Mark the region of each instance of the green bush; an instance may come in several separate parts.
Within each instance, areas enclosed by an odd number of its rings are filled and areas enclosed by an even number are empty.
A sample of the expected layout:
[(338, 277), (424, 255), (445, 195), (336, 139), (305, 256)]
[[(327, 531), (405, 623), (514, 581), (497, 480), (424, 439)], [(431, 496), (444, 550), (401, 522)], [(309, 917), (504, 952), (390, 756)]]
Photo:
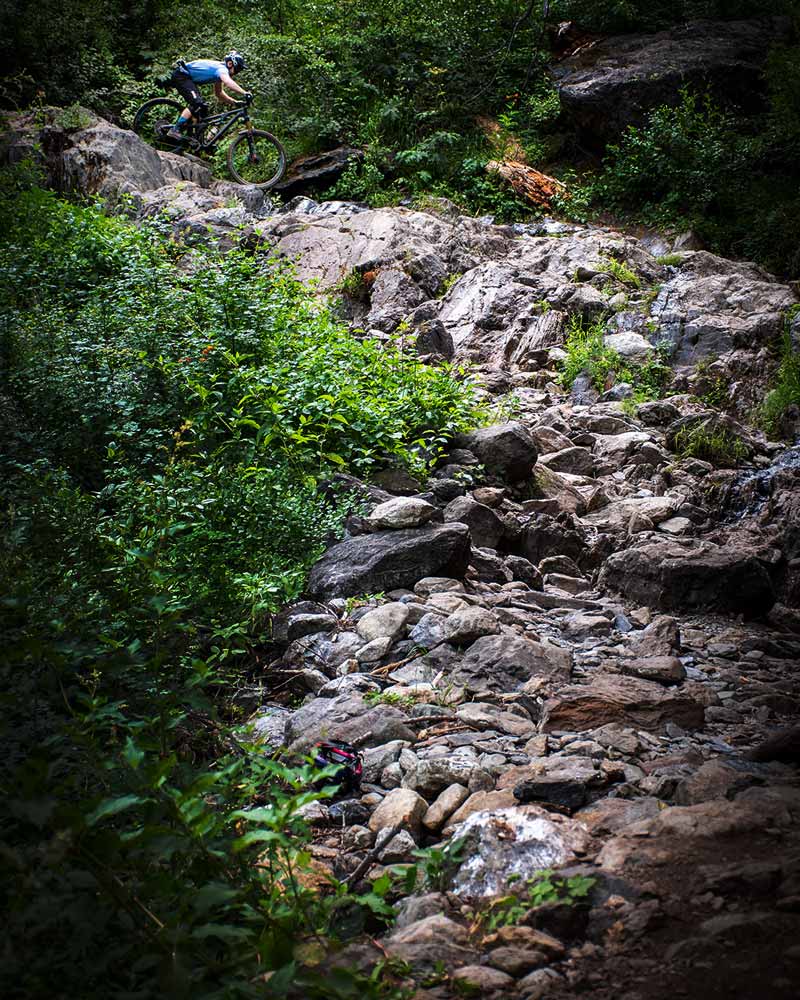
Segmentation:
[(385, 464), (403, 465), (422, 475), (451, 436), (470, 425), (478, 416), (470, 383), (451, 367), (428, 367), (395, 347), (356, 338), (280, 264), (241, 251), (186, 250), (153, 224), (139, 229), (94, 209), (71, 206), (39, 190), (15, 192), (2, 208), (0, 353), (9, 415), (1, 442), (12, 521), (10, 556), (20, 560), (55, 515), (42, 501), (54, 481), (95, 513), (80, 545), (99, 560), (81, 560), (83, 586), (95, 585), (95, 595), (78, 603), (95, 611), (94, 628), (122, 601), (144, 606), (152, 599), (154, 572), (163, 598), (212, 631), (227, 623), (254, 637), (262, 632), (269, 611), (301, 590), (306, 572), (357, 498), (338, 493), (332, 478), (339, 470), (364, 475)]
[(672, 376), (671, 369), (667, 366), (661, 353), (657, 352), (641, 366), (624, 362), (618, 353), (605, 345), (604, 340), (606, 332), (604, 322), (600, 320), (588, 325), (582, 319), (571, 318), (564, 347), (567, 356), (561, 364), (558, 382), (565, 388), (570, 388), (578, 376), (585, 371), (598, 391), (606, 390), (609, 377), (613, 376), (614, 382), (628, 382), (634, 386), (633, 402), (640, 402), (661, 397)]
[(639, 129), (630, 125), (618, 143), (607, 147), (603, 173), (593, 186), (594, 199), (605, 208), (624, 209), (634, 206), (646, 218), (658, 223), (682, 221), (690, 222), (707, 210), (716, 197), (724, 174), (744, 168), (746, 157), (737, 136), (733, 117), (719, 109), (710, 99), (683, 90), (680, 104), (675, 107), (663, 106), (650, 111), (646, 126)]
[(29, 186), (28, 174), (14, 172), (4, 180), (0, 219), (0, 357), (2, 373), (0, 460), (0, 676), (8, 725), (3, 810), (4, 860), (15, 875), (0, 888), (8, 947), (0, 978), (3, 995), (185, 995), (242, 998), (270, 995), (315, 998), (396, 996), (395, 983), (340, 970), (320, 977), (306, 956), (365, 930), (373, 934), (391, 920), (395, 880), (388, 874), (363, 895), (310, 870), (309, 831), (296, 812), (319, 794), (308, 789), (316, 774), (296, 760), (273, 761), (242, 735), (243, 710), (234, 698), (241, 685), (262, 681), (271, 612), (303, 589), (307, 569), (362, 499), (336, 485), (337, 471), (366, 474), (388, 462), (424, 472), (448, 437), (473, 423), (477, 412), (469, 382), (455, 369), (427, 367), (397, 348), (355, 338), (286, 268), (263, 254), (186, 247), (157, 222), (138, 228), (95, 207), (70, 204)]
[(750, 456), (750, 450), (743, 440), (733, 432), (724, 428), (711, 428), (700, 425), (681, 429), (675, 437), (675, 452), (682, 457), (691, 457), (706, 461), (717, 467), (736, 467)]
[(767, 395), (757, 413), (758, 420), (767, 433), (774, 436), (783, 436), (783, 430), (781, 426), (783, 416), (791, 406), (800, 406), (800, 354), (788, 333), (783, 340), (780, 363), (778, 368), (775, 386)]

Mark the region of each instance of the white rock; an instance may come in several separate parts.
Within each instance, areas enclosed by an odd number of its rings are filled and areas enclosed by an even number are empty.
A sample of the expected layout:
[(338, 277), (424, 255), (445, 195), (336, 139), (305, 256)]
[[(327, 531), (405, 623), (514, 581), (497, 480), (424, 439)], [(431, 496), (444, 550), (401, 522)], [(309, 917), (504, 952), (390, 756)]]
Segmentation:
[(388, 603), (368, 612), (357, 622), (356, 629), (361, 637), (369, 642), (375, 639), (387, 637), (392, 640), (400, 636), (404, 629), (409, 617), (408, 607), (401, 603)]
[(376, 506), (365, 520), (368, 526), (374, 530), (393, 530), (413, 528), (426, 524), (433, 516), (436, 510), (434, 506), (421, 498), (413, 497), (397, 497)]

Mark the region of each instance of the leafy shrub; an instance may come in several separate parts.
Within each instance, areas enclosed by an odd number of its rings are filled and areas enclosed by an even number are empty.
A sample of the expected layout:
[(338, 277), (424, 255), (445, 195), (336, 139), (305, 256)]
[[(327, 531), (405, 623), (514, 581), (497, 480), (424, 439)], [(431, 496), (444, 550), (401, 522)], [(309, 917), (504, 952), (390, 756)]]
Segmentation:
[(562, 902), (568, 905), (583, 904), (597, 880), (593, 878), (577, 875), (564, 878), (556, 876), (551, 869), (536, 871), (533, 876), (525, 881), (524, 895), (512, 894), (495, 900), (489, 908), (486, 920), (488, 931), (493, 932), (499, 927), (515, 925), (524, 919), (532, 908), (550, 903)]
[(782, 432), (782, 419), (791, 406), (800, 406), (800, 354), (788, 332), (783, 339), (780, 362), (775, 386), (766, 396), (757, 414), (760, 423), (770, 435), (780, 436)]
[(683, 89), (678, 107), (662, 106), (649, 112), (646, 125), (640, 128), (629, 126), (618, 143), (607, 146), (603, 175), (594, 183), (594, 199), (606, 208), (624, 209), (635, 204), (644, 217), (657, 222), (673, 222), (677, 219), (692, 220), (707, 209), (717, 196), (721, 180), (725, 174), (741, 169), (745, 163), (744, 151), (738, 142), (734, 119), (714, 104), (708, 96), (699, 96)]
[(709, 428), (702, 425), (692, 427), (682, 428), (675, 437), (675, 451), (682, 457), (692, 457), (709, 462), (716, 467), (735, 467), (750, 456), (750, 450), (742, 439), (732, 431), (724, 428)]
[(634, 402), (640, 402), (662, 396), (665, 388), (672, 376), (671, 370), (665, 363), (659, 351), (641, 365), (627, 364), (615, 350), (606, 346), (604, 340), (606, 331), (602, 319), (587, 326), (583, 320), (572, 318), (564, 347), (567, 355), (561, 365), (559, 381), (563, 387), (570, 388), (580, 373), (586, 372), (597, 389), (601, 391), (607, 388), (608, 377), (613, 376), (615, 382), (630, 382), (634, 387)]
[(470, 383), (455, 369), (427, 367), (399, 350), (356, 338), (282, 266), (264, 256), (186, 247), (156, 221), (141, 228), (26, 186), (31, 178), (16, 171), (4, 179), (0, 219), (0, 360), (3, 376), (0, 458), (0, 622), (4, 633), (0, 682), (7, 693), (10, 724), (3, 803), (4, 858), (16, 874), (1, 889), (9, 951), (0, 979), (3, 994), (52, 992), (54, 982), (65, 995), (185, 995), (244, 998), (265, 994), (307, 997), (392, 997), (396, 986), (342, 970), (319, 977), (305, 957), (311, 950), (390, 921), (392, 879), (379, 880), (365, 895), (311, 871), (308, 830), (297, 810), (318, 795), (307, 790), (316, 775), (296, 761), (275, 762), (241, 736), (242, 710), (233, 697), (244, 681), (263, 680), (260, 649), (269, 638), (270, 613), (302, 589), (307, 569), (361, 499), (336, 485), (337, 470), (366, 474), (389, 460), (423, 472), (448, 437), (471, 424), (477, 413)]

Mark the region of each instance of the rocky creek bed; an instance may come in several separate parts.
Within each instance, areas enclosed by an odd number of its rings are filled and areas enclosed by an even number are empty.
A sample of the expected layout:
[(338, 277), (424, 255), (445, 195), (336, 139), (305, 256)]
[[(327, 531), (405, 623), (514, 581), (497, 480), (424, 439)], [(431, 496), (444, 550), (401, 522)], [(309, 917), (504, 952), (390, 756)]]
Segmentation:
[[(364, 754), (362, 795), (309, 806), (316, 864), (340, 877), (373, 878), (388, 866), (412, 862), (416, 848), (464, 838), (447, 884), (404, 897), (391, 933), (353, 945), (334, 960), (370, 968), (392, 957), (418, 985), (417, 1000), (469, 993), (508, 998), (614, 997), (795, 997), (800, 970), (800, 785), (798, 781), (800, 672), (800, 468), (785, 443), (768, 441), (745, 421), (774, 368), (771, 351), (797, 294), (760, 269), (694, 249), (659, 258), (665, 249), (611, 230), (548, 221), (520, 228), (462, 217), (446, 203), (430, 212), (297, 200), (278, 209), (257, 192), (213, 181), (206, 167), (156, 153), (131, 134), (98, 119), (73, 132), (21, 118), (5, 140), (5, 158), (38, 156), (58, 186), (114, 199), (124, 193), (140, 218), (163, 212), (186, 238), (260, 247), (296, 261), (299, 274), (332, 293), (350, 278), (340, 308), (367, 336), (405, 338), (409, 348), (430, 358), (470, 361), (489, 398), (513, 411), (513, 417), (456, 440), (426, 485), (391, 469), (365, 490), (365, 509), (311, 571), (307, 600), (285, 609), (275, 622), (276, 647), (262, 684), (243, 701), (265, 750), (305, 751), (318, 738), (347, 739)], [(631, 387), (599, 392), (579, 378), (569, 393), (554, 378), (570, 318), (606, 319), (606, 340), (628, 360), (642, 360), (667, 344), (674, 373), (672, 397), (639, 405), (623, 405)], [(475, 916), (542, 867), (595, 879), (584, 904), (549, 903), (491, 931)], [(701, 422), (734, 429), (748, 447), (749, 471), (725, 470), (675, 452), (678, 431)], [(728, 385), (727, 414), (708, 408), (696, 391), (710, 372)], [(634, 271), (639, 284), (621, 283), (604, 265), (611, 258)]]

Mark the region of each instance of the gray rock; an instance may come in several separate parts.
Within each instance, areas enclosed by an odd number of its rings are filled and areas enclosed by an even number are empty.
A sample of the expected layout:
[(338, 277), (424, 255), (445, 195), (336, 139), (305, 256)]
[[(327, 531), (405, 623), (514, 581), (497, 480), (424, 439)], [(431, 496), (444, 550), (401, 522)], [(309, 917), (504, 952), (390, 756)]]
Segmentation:
[(674, 722), (688, 730), (701, 729), (704, 719), (704, 706), (686, 695), (666, 689), (657, 683), (637, 678), (610, 675), (597, 677), (589, 684), (568, 686), (561, 689), (545, 703), (542, 725), (545, 731), (562, 730), (578, 732), (596, 728), (612, 722), (621, 722), (644, 730), (659, 731), (669, 722)]
[(543, 586), (542, 574), (530, 561), (522, 556), (511, 555), (507, 557), (505, 561), (512, 575), (512, 579), (520, 581), (526, 584), (532, 590), (542, 590)]
[(428, 803), (416, 792), (406, 787), (394, 789), (388, 793), (373, 813), (369, 822), (369, 829), (375, 833), (384, 829), (388, 829), (401, 824), (416, 840), (421, 832), (422, 818), (428, 810)]
[(350, 631), (327, 635), (319, 633), (305, 636), (291, 643), (284, 655), (284, 662), (289, 665), (319, 669), (329, 676), (333, 676), (338, 668), (347, 660), (353, 658), (364, 643), (364, 639)]
[(324, 738), (337, 739), (352, 743), (364, 740), (365, 746), (375, 746), (395, 740), (413, 742), (417, 735), (405, 725), (406, 715), (393, 706), (382, 705), (369, 708), (360, 696), (344, 694), (331, 698), (318, 698), (294, 712), (287, 721), (285, 735), (286, 745), (297, 751), (301, 750)]
[(636, 516), (646, 518), (655, 525), (672, 517), (680, 506), (680, 498), (669, 496), (652, 496), (650, 497), (631, 497), (619, 500), (596, 512), (584, 515), (583, 521), (603, 531), (623, 532), (627, 529), (632, 517)]
[(407, 741), (396, 740), (379, 746), (367, 749), (362, 753), (363, 765), (363, 780), (368, 783), (373, 784), (377, 783), (383, 770), (391, 764), (396, 762), (399, 758), (401, 751), (410, 745)]
[(272, 749), (276, 749), (284, 745), (286, 723), (290, 714), (289, 710), (279, 706), (269, 706), (259, 710), (249, 723), (253, 726), (253, 736), (255, 740)]
[(477, 958), (469, 943), (469, 934), (466, 928), (440, 914), (434, 914), (406, 926), (402, 929), (391, 934), (383, 943), (388, 954), (410, 964), (414, 968), (424, 969), (445, 967), (450, 968), (467, 965)]
[(425, 649), (430, 649), (445, 639), (444, 625), (447, 620), (442, 614), (429, 612), (412, 628), (408, 637), (415, 646)]
[(465, 445), (473, 451), (490, 475), (494, 475), (509, 482), (516, 482), (528, 478), (537, 460), (538, 453), (531, 433), (525, 425), (519, 422), (494, 425), (473, 432), (465, 439)]
[(415, 530), (402, 530), (357, 536), (337, 544), (328, 550), (311, 570), (308, 586), (309, 593), (322, 597), (343, 596), (382, 592), (398, 588), (409, 587), (422, 578), (436, 574), (463, 576), (468, 564), (470, 540), (468, 527), (453, 523), (439, 526), (428, 526)]
[(539, 464), (559, 472), (565, 472), (581, 476), (592, 477), (594, 473), (595, 461), (591, 452), (588, 448), (570, 446), (559, 451), (539, 456)]
[(535, 729), (535, 723), (527, 716), (518, 714), (488, 703), (475, 702), (459, 705), (456, 710), (456, 717), (466, 721), (471, 725), (481, 729), (492, 730), (518, 737), (530, 736)]
[(382, 636), (374, 639), (369, 642), (358, 651), (356, 655), (356, 659), (359, 664), (373, 664), (377, 663), (385, 657), (389, 652), (393, 643), (393, 639), (389, 636)]
[(494, 789), (494, 779), (480, 767), (474, 758), (453, 754), (443, 758), (433, 758), (417, 761), (415, 767), (406, 774), (403, 780), (404, 787), (412, 789), (431, 799), (439, 795), (444, 789), (453, 784), (459, 784), (474, 791)]
[(509, 582), (513, 579), (513, 575), (506, 562), (497, 552), (490, 548), (480, 548), (473, 545), (470, 558), (470, 567), (476, 573), (479, 580), (485, 583), (499, 583), (503, 584)]
[(492, 509), (476, 501), (471, 497), (464, 496), (456, 498), (449, 503), (444, 510), (444, 522), (456, 522), (465, 524), (469, 527), (473, 545), (495, 549), (504, 535), (504, 523)]
[(413, 861), (413, 853), (417, 847), (416, 841), (409, 831), (402, 830), (394, 836), (380, 852), (378, 856), (379, 861), (383, 864), (407, 863)]
[(340, 695), (363, 694), (380, 690), (380, 685), (369, 676), (359, 673), (350, 673), (327, 682), (315, 693), (322, 698), (333, 698)]
[(394, 926), (394, 931), (399, 931), (418, 921), (430, 916), (445, 914), (450, 909), (447, 896), (441, 893), (435, 892), (418, 896), (414, 895), (402, 898), (396, 905), (397, 915)]
[(752, 551), (705, 542), (687, 547), (670, 540), (647, 542), (613, 554), (606, 562), (601, 573), (601, 584), (643, 604), (669, 609), (702, 609), (743, 615), (749, 619), (768, 613), (775, 602), (776, 596), (773, 583), (763, 564)]
[(681, 636), (679, 623), (674, 617), (666, 615), (656, 615), (642, 631), (637, 631), (632, 635), (629, 648), (632, 653), (640, 657), (668, 657), (675, 656), (681, 652)]
[(501, 630), (496, 617), (491, 611), (479, 606), (460, 609), (445, 620), (442, 629), (444, 637), (451, 643), (455, 645), (468, 645), (483, 636), (496, 634)]
[(481, 898), (503, 895), (509, 891), (511, 875), (527, 879), (534, 870), (563, 866), (575, 859), (575, 851), (584, 849), (585, 835), (581, 827), (561, 816), (550, 814), (537, 806), (514, 806), (490, 811), (476, 812), (453, 830), (453, 837), (466, 839), (463, 861), (453, 880), (455, 891), (466, 896)]
[(686, 672), (681, 660), (674, 656), (653, 656), (627, 661), (621, 661), (620, 667), (624, 673), (649, 680), (658, 681), (665, 684), (678, 684), (686, 678)]
[(391, 640), (397, 639), (404, 631), (409, 615), (408, 605), (396, 602), (380, 606), (368, 612), (360, 618), (356, 626), (357, 633), (366, 641), (387, 637)]
[(503, 991), (509, 996), (514, 987), (514, 977), (500, 970), (483, 965), (468, 965), (457, 969), (453, 974), (452, 978), (454, 982), (463, 984), (463, 989), (471, 990), (484, 996)]
[(752, 348), (768, 344), (781, 333), (784, 311), (794, 303), (795, 297), (790, 288), (777, 282), (754, 264), (728, 261), (703, 251), (685, 254), (680, 271), (663, 284), (650, 312), (659, 323), (659, 334), (671, 347), (671, 361), (678, 364), (694, 364), (705, 358), (718, 356), (739, 347)]
[(607, 334), (604, 338), (604, 346), (618, 353), (624, 360), (639, 364), (646, 362), (654, 353), (654, 347), (645, 337), (638, 333), (631, 331), (626, 331), (612, 334)]
[(552, 587), (565, 592), (573, 594), (578, 594), (590, 589), (591, 584), (585, 577), (573, 577), (561, 574), (551, 573), (544, 576), (544, 583), (546, 587)]
[(452, 814), (466, 801), (470, 793), (464, 785), (453, 783), (442, 790), (430, 806), (424, 816), (422, 821), (425, 828), (433, 832), (438, 831)]
[(532, 678), (537, 677), (553, 680), (567, 680), (571, 672), (571, 660), (568, 651), (518, 636), (511, 632), (498, 635), (482, 637), (473, 643), (451, 676), (450, 680), (475, 692), (499, 691), (506, 693), (516, 690)]

